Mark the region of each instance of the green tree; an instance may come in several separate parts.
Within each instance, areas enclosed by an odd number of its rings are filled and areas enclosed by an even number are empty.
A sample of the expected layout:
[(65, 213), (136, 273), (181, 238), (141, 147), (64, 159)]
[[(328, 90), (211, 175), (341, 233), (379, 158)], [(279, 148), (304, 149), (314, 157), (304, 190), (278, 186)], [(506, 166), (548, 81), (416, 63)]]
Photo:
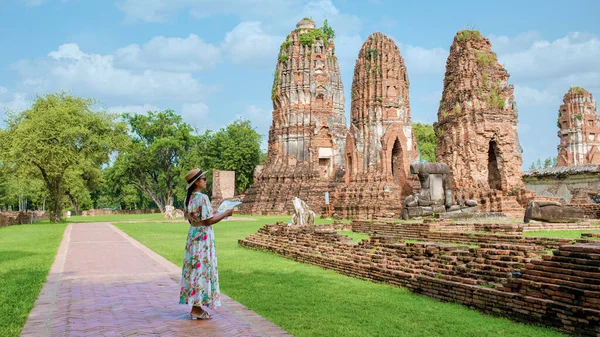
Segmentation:
[(154, 201), (163, 214), (165, 210), (165, 206), (173, 206), (175, 191), (185, 173), (190, 168), (181, 165), (184, 156), (191, 151), (196, 141), (196, 137), (192, 135), (192, 127), (183, 121), (181, 116), (177, 114), (172, 110), (148, 111), (147, 115), (125, 113), (124, 118), (129, 123), (133, 137), (131, 146), (117, 157), (118, 167), (116, 174), (123, 180), (128, 181)]
[(225, 128), (214, 134), (208, 145), (208, 153), (212, 163), (211, 168), (222, 170), (230, 170), (236, 172), (236, 187), (239, 193), (244, 191), (252, 185), (255, 167), (259, 164), (261, 157), (260, 145), (262, 137), (252, 126), (249, 120), (238, 119)]
[(322, 29), (326, 36), (327, 36), (327, 40), (330, 40), (335, 38), (335, 32), (332, 27), (328, 25), (327, 19), (325, 19), (323, 23), (323, 25)]
[(38, 97), (30, 109), (19, 113), (10, 114), (8, 120), (8, 128), (2, 135), (0, 142), (5, 151), (6, 161), (15, 164), (15, 169), (24, 177), (41, 177), (48, 192), (50, 220), (54, 222), (62, 220), (62, 199), (65, 194), (65, 178), (83, 167), (93, 166), (108, 162), (109, 154), (120, 146), (125, 139), (124, 125), (116, 121), (116, 116), (103, 111), (93, 111), (91, 107), (94, 102), (89, 99), (77, 97), (61, 92)]
[[(250, 120), (238, 119), (217, 132), (207, 131), (197, 137), (195, 146), (184, 158), (183, 165), (188, 168), (198, 167), (207, 172), (207, 194), (212, 192), (212, 169), (235, 171), (236, 179), (236, 188), (238, 192), (242, 193), (253, 184), (254, 171), (255, 167), (260, 164), (262, 153), (260, 149), (262, 137), (252, 126)], [(183, 176), (186, 172), (182, 172), (180, 189), (178, 189), (177, 196), (178, 200), (183, 200), (185, 193)]]
[(418, 122), (413, 124), (413, 132), (415, 136), (417, 142), (418, 148), (421, 158), (429, 162), (436, 162), (435, 149), (437, 145), (437, 137), (431, 124), (426, 124)]

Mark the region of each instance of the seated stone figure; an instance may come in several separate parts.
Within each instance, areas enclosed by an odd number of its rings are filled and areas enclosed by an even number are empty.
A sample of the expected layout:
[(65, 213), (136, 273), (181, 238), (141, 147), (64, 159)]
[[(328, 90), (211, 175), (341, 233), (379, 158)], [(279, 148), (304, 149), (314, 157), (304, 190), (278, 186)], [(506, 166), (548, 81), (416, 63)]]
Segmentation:
[(473, 212), (477, 210), (477, 202), (473, 200), (469, 200), (465, 203), (454, 204), (451, 186), (451, 172), (449, 166), (443, 163), (414, 163), (410, 165), (410, 173), (418, 175), (421, 187), (420, 193), (416, 193), (405, 198), (401, 217), (406, 220), (413, 217), (428, 216), (441, 213), (454, 212)]
[(309, 209), (308, 205), (303, 201), (297, 197), (294, 197), (292, 201), (294, 206), (295, 212), (292, 218), (291, 225), (314, 225), (315, 219), (315, 213)]

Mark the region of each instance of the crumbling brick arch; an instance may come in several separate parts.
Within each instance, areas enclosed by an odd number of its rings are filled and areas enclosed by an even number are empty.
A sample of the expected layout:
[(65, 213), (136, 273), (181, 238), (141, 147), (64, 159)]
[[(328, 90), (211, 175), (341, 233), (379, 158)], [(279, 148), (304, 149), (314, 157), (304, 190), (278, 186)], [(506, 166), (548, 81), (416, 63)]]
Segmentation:
[(503, 183), (502, 164), (503, 162), (502, 153), (498, 144), (496, 137), (492, 137), (488, 142), (488, 180), (489, 188), (493, 190), (502, 190)]
[[(411, 159), (409, 153), (411, 149), (404, 134), (404, 130), (396, 124), (387, 130), (382, 140), (382, 147), (384, 155), (383, 162), (383, 173), (388, 179), (388, 181), (395, 181), (398, 185), (402, 186), (402, 194), (411, 193), (407, 178), (409, 174), (410, 164)], [(398, 164), (394, 170), (392, 168), (393, 162)], [(396, 151), (394, 151), (396, 145)]]

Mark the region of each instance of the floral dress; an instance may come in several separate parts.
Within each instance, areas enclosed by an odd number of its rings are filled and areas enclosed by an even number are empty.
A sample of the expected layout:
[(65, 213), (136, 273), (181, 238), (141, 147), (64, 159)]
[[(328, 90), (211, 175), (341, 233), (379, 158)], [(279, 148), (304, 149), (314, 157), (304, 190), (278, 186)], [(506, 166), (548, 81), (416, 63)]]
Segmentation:
[[(180, 295), (180, 304), (186, 304), (196, 306), (203, 306), (211, 308), (221, 305), (217, 263), (215, 238), (212, 226), (190, 226), (189, 228), (184, 256)], [(209, 219), (213, 216), (213, 211), (208, 196), (199, 192), (195, 192), (191, 197), (186, 210), (186, 217), (188, 221), (193, 222)]]

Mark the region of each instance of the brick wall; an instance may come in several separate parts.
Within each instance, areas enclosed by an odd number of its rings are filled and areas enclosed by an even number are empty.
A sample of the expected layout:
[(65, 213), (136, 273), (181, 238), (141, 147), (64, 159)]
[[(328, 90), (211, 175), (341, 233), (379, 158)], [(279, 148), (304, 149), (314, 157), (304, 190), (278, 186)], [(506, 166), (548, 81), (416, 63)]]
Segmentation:
[(49, 217), (43, 212), (39, 212), (28, 212), (27, 213), (21, 212), (10, 212), (0, 213), (0, 227), (4, 227), (13, 225), (26, 224), (36, 221), (46, 220)]
[[(480, 243), (476, 249), (465, 245), (428, 242), (418, 243), (407, 243), (403, 238), (377, 234), (359, 243), (355, 243), (345, 236), (337, 234), (334, 227), (326, 226), (287, 227), (282, 224), (265, 226), (248, 238), (239, 240), (240, 245), (250, 248), (268, 250), (294, 260), (334, 270), (353, 277), (405, 287), (416, 293), (422, 294), (444, 301), (456, 302), (490, 314), (498, 314), (518, 320), (555, 327), (568, 332), (592, 336), (600, 335), (600, 242), (561, 246), (554, 251), (554, 255), (545, 255), (548, 242), (534, 238), (522, 242), (500, 241), (504, 237), (494, 234), (487, 235), (498, 237), (494, 243)], [(558, 241), (548, 245), (559, 246)]]

